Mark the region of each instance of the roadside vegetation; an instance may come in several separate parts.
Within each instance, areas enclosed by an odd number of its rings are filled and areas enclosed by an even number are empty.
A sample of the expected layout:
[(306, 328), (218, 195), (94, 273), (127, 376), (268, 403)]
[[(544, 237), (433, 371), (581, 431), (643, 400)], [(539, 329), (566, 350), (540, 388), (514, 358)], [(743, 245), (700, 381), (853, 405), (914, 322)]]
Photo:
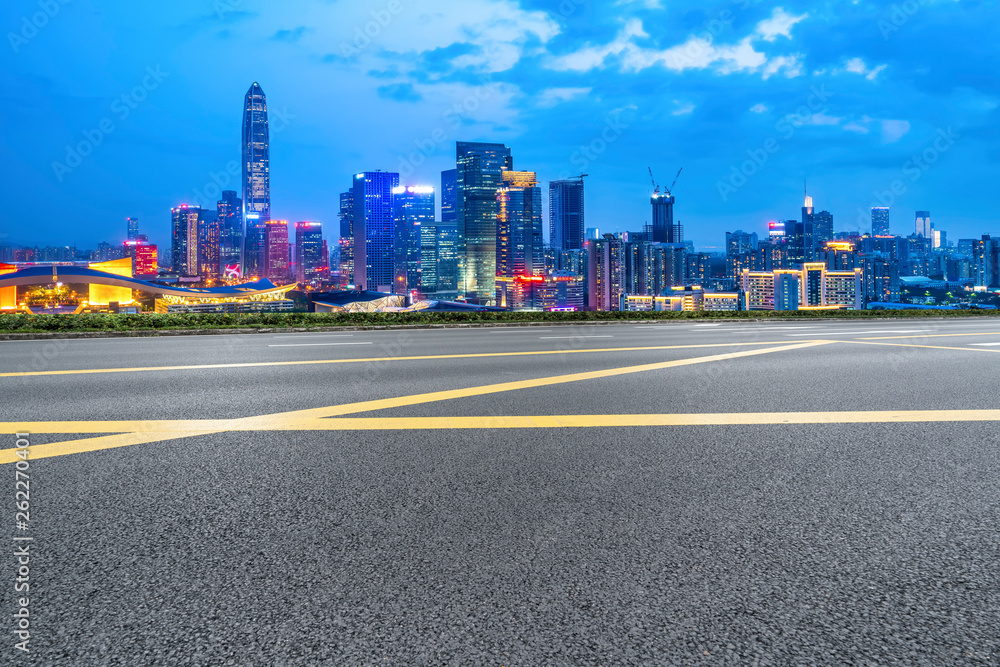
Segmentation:
[(559, 323), (576, 323), (622, 321), (819, 319), (842, 319), (846, 320), (947, 318), (976, 316), (983, 317), (999, 317), (1000, 310), (878, 310), (874, 311), (805, 311), (783, 312), (753, 311), (725, 312), (579, 312), (557, 313), (519, 312), (424, 313), (352, 313), (338, 314), (286, 313), (210, 314), (101, 314), (55, 315), (0, 314), (0, 333), (89, 332), (146, 332), (172, 330), (325, 328), (343, 326), (387, 327), (396, 325), (425, 326), (452, 324)]

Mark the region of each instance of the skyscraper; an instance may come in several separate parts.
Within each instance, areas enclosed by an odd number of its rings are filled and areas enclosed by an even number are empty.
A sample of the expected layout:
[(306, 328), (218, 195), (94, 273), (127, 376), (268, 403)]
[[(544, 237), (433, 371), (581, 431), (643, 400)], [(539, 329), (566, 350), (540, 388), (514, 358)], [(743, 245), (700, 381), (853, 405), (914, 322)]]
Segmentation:
[(246, 228), (244, 256), (245, 274), (252, 275), (264, 273), (263, 269), (265, 240), (264, 225), (270, 218), (269, 139), (268, 119), (266, 97), (258, 83), (254, 82), (245, 96), (242, 132), (242, 174), (243, 196), (243, 218), (246, 222)]
[(339, 242), (341, 285), (354, 284), (354, 254), (353, 231), (353, 190), (339, 194), (339, 219), (340, 223), (339, 232), (340, 237)]
[(172, 237), (171, 255), (172, 271), (180, 275), (198, 275), (199, 235), (199, 220), (202, 210), (200, 206), (190, 206), (185, 204), (171, 209)]
[(585, 237), (584, 188), (583, 177), (577, 179), (552, 181), (549, 186), (550, 238), (550, 245), (558, 251), (582, 249)]
[(514, 169), (510, 149), (503, 144), (491, 143), (458, 142), (456, 147), (457, 183), (456, 191), (457, 207), (456, 223), (458, 234), (459, 290), (468, 300), (486, 305), (495, 299), (496, 258), (496, 225), (498, 209), (497, 192), (502, 182), (501, 175), (503, 171)]
[(827, 242), (833, 240), (833, 215), (828, 211), (821, 211), (813, 214), (813, 227), (815, 243), (817, 248), (821, 248), (825, 246)]
[(318, 222), (301, 221), (295, 223), (295, 254), (296, 282), (307, 282), (318, 278), (327, 260), (324, 259), (322, 231), (322, 224)]
[(497, 250), (497, 276), (532, 276), (545, 274), (543, 257), (541, 189), (537, 184), (536, 172), (516, 171), (505, 171), (502, 175), (502, 184), (497, 193), (498, 210), (496, 238)]
[(284, 220), (268, 220), (264, 225), (265, 250), (264, 255), (265, 262), (262, 268), (262, 276), (277, 284), (283, 284), (288, 281), (290, 273), (289, 269), (290, 255), (288, 221)]
[(400, 293), (420, 289), (421, 255), (421, 233), (422, 225), (433, 225), (435, 220), (435, 189), (430, 186), (411, 186), (397, 186), (393, 191), (394, 220), (396, 240), (395, 244), (394, 293)]
[(139, 219), (135, 217), (127, 217), (127, 240), (132, 241), (138, 240), (139, 232)]
[(217, 203), (217, 209), (219, 225), (220, 246), (219, 261), (221, 271), (225, 272), (226, 268), (240, 265), (242, 254), (243, 231), (242, 218), (242, 202), (236, 191), (228, 190), (222, 192), (222, 198)]
[(367, 289), (390, 292), (394, 283), (395, 255), (395, 235), (393, 191), (399, 184), (399, 173), (378, 171), (355, 174), (353, 185), (353, 195), (352, 236), (354, 240), (354, 283)]
[(457, 213), (457, 170), (454, 169), (441, 172), (441, 221), (446, 224), (455, 224)]
[(198, 255), (198, 274), (204, 279), (213, 279), (219, 277), (221, 273), (220, 266), (220, 225), (217, 211), (205, 209), (199, 214), (198, 225), (199, 250)]
[(683, 242), (680, 230), (680, 225), (674, 225), (674, 207), (675, 199), (672, 194), (662, 193), (656, 191), (651, 197), (652, 213), (651, 242), (678, 243)]
[(932, 225), (929, 211), (916, 211), (915, 218), (915, 234), (928, 239), (932, 239)]
[(886, 236), (890, 235), (889, 207), (871, 207), (872, 236)]

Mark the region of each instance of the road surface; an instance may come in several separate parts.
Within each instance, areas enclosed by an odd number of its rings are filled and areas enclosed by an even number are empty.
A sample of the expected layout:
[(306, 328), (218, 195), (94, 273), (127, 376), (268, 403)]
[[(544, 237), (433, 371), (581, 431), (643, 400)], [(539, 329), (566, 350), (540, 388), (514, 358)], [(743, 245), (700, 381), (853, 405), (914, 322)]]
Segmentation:
[[(30, 536), (30, 655), (16, 650), (15, 620), (1, 629), (12, 664), (161, 665), (433, 665), (998, 664), (1000, 650), (1000, 321), (990, 319), (857, 322), (670, 323), (0, 342), (0, 458), (11, 537)], [(29, 433), (30, 525), (15, 528), (16, 433)], [(16, 557), (0, 565), (10, 611), (19, 610)]]

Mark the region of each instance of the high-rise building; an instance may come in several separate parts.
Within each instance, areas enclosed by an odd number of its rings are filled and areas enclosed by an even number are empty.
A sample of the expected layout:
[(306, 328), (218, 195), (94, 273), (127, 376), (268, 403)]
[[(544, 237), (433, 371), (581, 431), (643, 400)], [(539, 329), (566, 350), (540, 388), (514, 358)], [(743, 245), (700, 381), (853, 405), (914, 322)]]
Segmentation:
[(514, 169), (510, 149), (502, 144), (492, 143), (458, 142), (456, 147), (457, 183), (456, 187), (458, 244), (460, 279), (459, 289), (469, 301), (486, 305), (492, 303), (495, 298), (496, 256), (496, 226), (498, 210), (497, 193), (502, 183), (501, 172)]
[(890, 234), (889, 207), (871, 207), (872, 236), (887, 236)]
[(784, 222), (785, 233), (788, 249), (788, 261), (793, 267), (813, 260), (815, 249), (813, 222), (800, 222), (789, 220)]
[(584, 208), (584, 186), (583, 177), (576, 179), (551, 181), (549, 187), (549, 220), (550, 245), (558, 251), (582, 249), (586, 234)]
[(134, 276), (154, 276), (158, 273), (157, 260), (157, 246), (144, 241), (134, 240), (124, 241), (125, 256), (131, 258), (133, 263), (132, 270)]
[(369, 290), (391, 292), (395, 281), (395, 248), (394, 199), (393, 190), (399, 186), (399, 173), (375, 171), (356, 174), (353, 183), (353, 225), (352, 236), (354, 240), (354, 283)]
[(536, 172), (506, 171), (502, 175), (502, 184), (496, 195), (498, 206), (496, 229), (497, 276), (523, 276), (540, 275), (544, 274), (542, 223), (542, 211), (541, 190), (538, 186)]
[(198, 274), (199, 240), (199, 220), (203, 211), (200, 206), (190, 206), (185, 204), (171, 209), (172, 233), (171, 260), (173, 272), (182, 275), (192, 276)]
[(437, 294), (440, 298), (454, 299), (458, 296), (459, 280), (458, 232), (456, 225), (441, 224), (436, 226), (436, 254)]
[(264, 226), (265, 251), (264, 256), (265, 260), (262, 277), (266, 278), (279, 285), (287, 282), (290, 275), (290, 253), (288, 221), (284, 220), (268, 220)]
[(353, 191), (348, 191), (339, 195), (339, 243), (340, 271), (342, 285), (354, 284), (354, 252), (353, 229), (353, 210), (354, 206)]
[(833, 226), (833, 215), (828, 211), (820, 211), (812, 215), (813, 224), (814, 240), (816, 248), (822, 248), (829, 242), (833, 240), (834, 235)]
[(672, 194), (657, 192), (651, 196), (652, 215), (651, 236), (650, 240), (654, 242), (673, 243), (679, 243), (683, 242), (680, 225), (674, 223), (674, 207), (675, 199)]
[(222, 197), (217, 203), (217, 210), (219, 225), (219, 257), (220, 271), (225, 275), (240, 275), (242, 268), (243, 233), (242, 202), (236, 191), (227, 190), (222, 192)]
[(132, 241), (138, 240), (139, 234), (139, 219), (135, 217), (127, 217), (127, 240)]
[(394, 293), (401, 294), (413, 290), (419, 290), (421, 286), (420, 274), (421, 270), (421, 233), (422, 225), (433, 225), (435, 218), (435, 189), (431, 186), (410, 185), (393, 188), (394, 221), (396, 238), (395, 245)]
[(244, 254), (244, 274), (249, 275), (260, 275), (264, 273), (265, 224), (270, 218), (269, 131), (266, 97), (258, 83), (254, 82), (245, 96), (242, 130), (242, 160), (243, 216), (246, 226)]
[(217, 211), (211, 210), (202, 210), (199, 216), (199, 224), (198, 235), (199, 241), (198, 264), (198, 274), (204, 279), (213, 279), (221, 276), (220, 261), (221, 254), (220, 247), (220, 224)]
[(456, 224), (457, 216), (457, 169), (441, 171), (441, 222), (448, 224)]
[(604, 234), (600, 240), (586, 242), (588, 257), (587, 286), (588, 296), (587, 308), (591, 310), (602, 311), (620, 310), (620, 297), (625, 291), (625, 262), (624, 243), (622, 239), (612, 234)]
[(929, 211), (917, 211), (915, 215), (915, 234), (928, 239), (932, 239), (932, 225)]
[(324, 259), (324, 244), (322, 236), (322, 224), (318, 222), (299, 221), (295, 223), (295, 265), (296, 281), (303, 283), (318, 279), (327, 260)]
[(496, 302), (502, 306), (514, 308), (530, 307), (527, 290), (511, 290), (518, 286), (517, 279), (543, 276), (545, 272), (542, 226), (542, 197), (535, 172), (515, 171), (503, 171), (502, 184), (497, 193), (498, 212), (496, 226), (496, 267), (497, 287)]

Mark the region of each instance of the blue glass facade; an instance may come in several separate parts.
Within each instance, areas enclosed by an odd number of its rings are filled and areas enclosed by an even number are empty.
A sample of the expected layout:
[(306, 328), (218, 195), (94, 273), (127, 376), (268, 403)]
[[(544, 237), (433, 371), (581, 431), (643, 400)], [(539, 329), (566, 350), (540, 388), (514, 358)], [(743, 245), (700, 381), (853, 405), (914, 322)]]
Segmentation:
[(399, 184), (399, 174), (392, 172), (364, 172), (355, 175), (352, 188), (353, 208), (354, 212), (352, 217), (354, 246), (354, 283), (359, 287), (375, 291), (392, 291), (395, 275), (395, 248), (394, 199), (393, 191)]

